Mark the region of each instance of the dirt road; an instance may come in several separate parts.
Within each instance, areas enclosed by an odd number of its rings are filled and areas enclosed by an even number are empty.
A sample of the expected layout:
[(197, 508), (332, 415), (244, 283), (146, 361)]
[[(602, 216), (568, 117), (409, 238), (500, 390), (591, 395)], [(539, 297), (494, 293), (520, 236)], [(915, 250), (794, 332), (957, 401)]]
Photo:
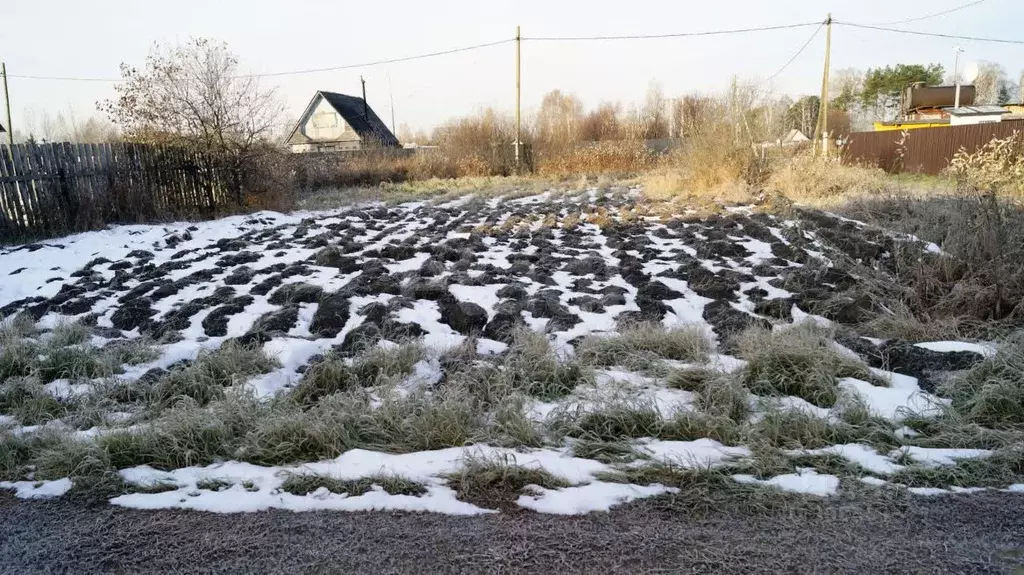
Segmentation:
[(609, 513), (567, 518), (526, 513), (466, 518), (392, 513), (278, 512), (232, 515), (174, 511), (142, 512), (104, 505), (90, 506), (68, 500), (25, 503), (0, 494), (0, 573), (261, 573), (558, 572), (809, 573), (1024, 573), (1024, 496), (1000, 493), (934, 498), (914, 498), (902, 506), (868, 499), (837, 499), (815, 508), (758, 514), (734, 511), (692, 517), (664, 501), (648, 501), (625, 506)]

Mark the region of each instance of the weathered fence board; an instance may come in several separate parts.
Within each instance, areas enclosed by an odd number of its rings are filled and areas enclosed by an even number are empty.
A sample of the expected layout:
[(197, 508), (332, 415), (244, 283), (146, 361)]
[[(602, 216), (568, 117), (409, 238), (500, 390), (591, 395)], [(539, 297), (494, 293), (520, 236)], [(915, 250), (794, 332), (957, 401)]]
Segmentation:
[(953, 156), (961, 149), (974, 152), (992, 140), (1006, 138), (1017, 132), (1024, 133), (1024, 123), (1017, 120), (985, 124), (915, 129), (904, 132), (896, 131), (860, 132), (850, 134), (849, 142), (843, 147), (842, 155), (844, 162), (873, 165), (892, 172), (937, 174), (945, 170)]
[(236, 206), (242, 196), (241, 191), (226, 189), (240, 179), (226, 165), (195, 151), (172, 147), (135, 144), (86, 144), (51, 143), (0, 146), (0, 241), (52, 236), (93, 229), (112, 223), (137, 223), (195, 217), (210, 217)]

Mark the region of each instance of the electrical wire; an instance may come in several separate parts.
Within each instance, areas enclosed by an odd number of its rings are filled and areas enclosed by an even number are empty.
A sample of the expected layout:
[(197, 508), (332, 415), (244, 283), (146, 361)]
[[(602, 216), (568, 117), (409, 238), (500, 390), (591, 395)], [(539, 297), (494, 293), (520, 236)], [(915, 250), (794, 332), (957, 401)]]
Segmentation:
[(491, 47), (516, 41), (513, 37), (492, 42), (463, 47), (440, 51), (410, 56), (381, 60), (358, 64), (353, 64), (330, 67), (268, 73), (243, 75), (238, 77), (275, 77), (342, 70), (397, 63), (445, 55)]
[(954, 39), (1006, 44), (1024, 45), (1024, 40), (1001, 39), (938, 33), (890, 28), (879, 26), (838, 21), (833, 20), (834, 24), (851, 27), (920, 36)]
[(791, 58), (773, 74), (766, 80), (770, 83), (791, 65), (806, 49), (820, 32), (822, 27), (826, 24), (821, 23), (807, 40)]
[[(246, 74), (235, 76), (238, 78), (275, 77), (334, 71), (397, 63), (475, 50), (499, 45), (514, 42), (515, 38), (510, 38), (492, 42), (403, 57), (380, 60), (356, 64), (349, 64), (330, 67), (306, 69), (290, 71), (264, 73)], [(40, 80), (97, 82), (117, 83), (124, 80), (119, 78), (74, 77), (8, 74), (9, 78)]]
[(789, 29), (820, 25), (819, 21), (792, 24), (721, 30), (694, 32), (639, 35), (621, 35), (587, 36), (543, 37), (522, 37), (523, 41), (598, 41), (621, 40), (660, 39), (670, 38), (693, 37), (725, 35), (778, 30)]
[(952, 13), (975, 6), (987, 1), (988, 0), (975, 0), (975, 1), (942, 11), (922, 16), (914, 17), (896, 21), (875, 23), (869, 25), (884, 26), (896, 25), (920, 21)]

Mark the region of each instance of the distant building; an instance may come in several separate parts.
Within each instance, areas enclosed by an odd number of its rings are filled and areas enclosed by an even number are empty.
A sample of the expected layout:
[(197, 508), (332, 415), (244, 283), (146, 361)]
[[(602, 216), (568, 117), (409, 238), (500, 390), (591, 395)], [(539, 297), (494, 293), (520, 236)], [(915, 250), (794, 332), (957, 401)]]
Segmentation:
[(930, 86), (916, 85), (908, 88), (903, 96), (901, 104), (901, 119), (890, 122), (874, 122), (875, 131), (906, 130), (1000, 122), (1009, 117), (1013, 110), (1012, 106), (975, 105), (976, 89), (973, 85), (960, 85), (959, 108), (957, 105), (956, 86)]
[(962, 106), (958, 108), (945, 108), (944, 111), (949, 116), (949, 125), (965, 125), (1002, 122), (1004, 115), (1011, 114), (1009, 110), (1001, 106), (993, 105), (985, 105), (981, 106)]
[(323, 151), (352, 151), (373, 148), (396, 148), (400, 146), (399, 141), (370, 107), (364, 99), (333, 92), (318, 91), (309, 104), (286, 141), (291, 151), (297, 153)]
[(797, 145), (803, 143), (809, 142), (810, 138), (808, 137), (799, 130), (794, 128), (789, 131), (784, 137), (771, 141), (766, 141), (759, 144), (763, 148), (778, 146), (783, 147)]

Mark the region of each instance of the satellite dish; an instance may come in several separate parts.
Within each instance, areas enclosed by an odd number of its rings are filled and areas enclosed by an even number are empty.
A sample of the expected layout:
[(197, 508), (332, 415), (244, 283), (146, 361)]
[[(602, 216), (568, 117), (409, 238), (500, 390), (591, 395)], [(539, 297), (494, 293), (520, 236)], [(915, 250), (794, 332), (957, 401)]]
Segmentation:
[(969, 62), (966, 66), (962, 75), (961, 83), (968, 84), (972, 84), (976, 79), (979, 73), (979, 68), (977, 62)]

